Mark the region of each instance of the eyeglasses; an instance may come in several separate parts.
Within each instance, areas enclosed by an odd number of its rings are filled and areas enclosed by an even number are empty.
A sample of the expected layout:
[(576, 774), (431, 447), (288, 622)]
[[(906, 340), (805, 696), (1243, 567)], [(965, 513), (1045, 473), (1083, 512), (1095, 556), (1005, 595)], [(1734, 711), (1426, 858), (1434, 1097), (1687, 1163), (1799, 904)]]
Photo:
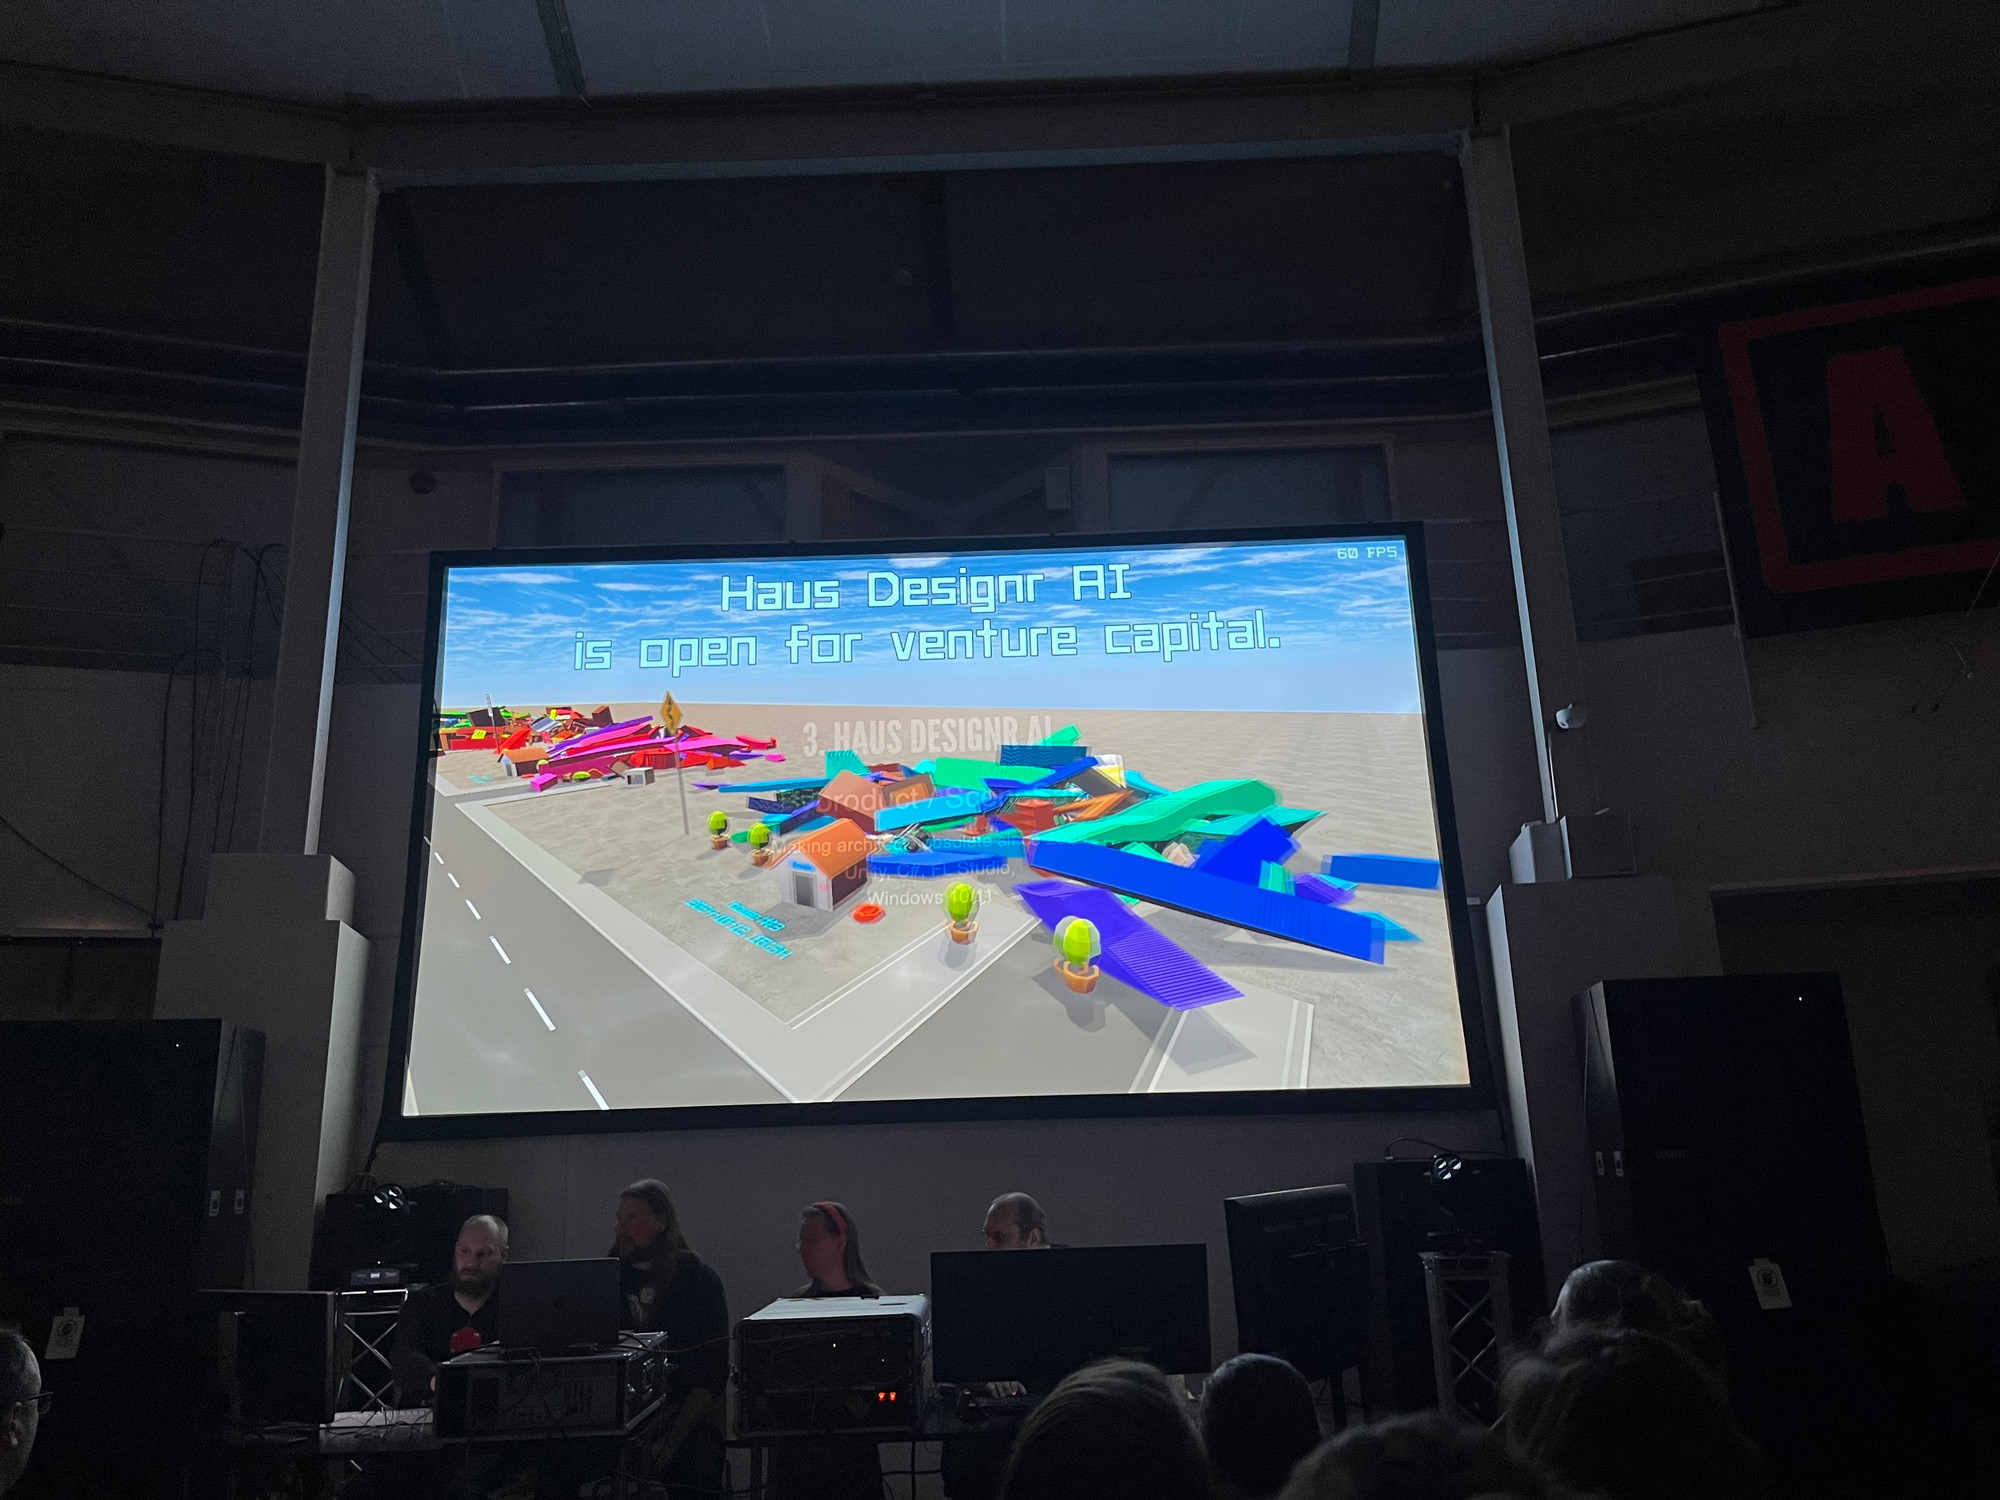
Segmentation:
[(54, 1391), (43, 1391), (37, 1396), (10, 1403), (14, 1407), (33, 1405), (37, 1410), (38, 1415), (46, 1415), (52, 1408)]

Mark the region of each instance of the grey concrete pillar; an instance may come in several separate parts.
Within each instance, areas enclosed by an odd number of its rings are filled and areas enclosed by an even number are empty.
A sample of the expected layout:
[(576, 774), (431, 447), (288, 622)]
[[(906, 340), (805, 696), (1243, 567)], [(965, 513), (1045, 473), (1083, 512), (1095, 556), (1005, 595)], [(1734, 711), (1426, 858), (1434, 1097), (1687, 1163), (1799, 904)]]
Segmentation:
[(298, 460), (259, 849), (264, 854), (299, 855), (317, 852), (344, 576), (358, 400), (368, 307), (376, 190), (370, 174), (328, 169)]
[(1556, 712), (1579, 702), (1582, 689), (1576, 636), (1533, 315), (1508, 137), (1499, 133), (1474, 133), (1466, 139), (1461, 158), (1473, 259), (1532, 711), (1547, 824), (1562, 816), (1583, 817), (1594, 812), (1582, 730), (1558, 731)]

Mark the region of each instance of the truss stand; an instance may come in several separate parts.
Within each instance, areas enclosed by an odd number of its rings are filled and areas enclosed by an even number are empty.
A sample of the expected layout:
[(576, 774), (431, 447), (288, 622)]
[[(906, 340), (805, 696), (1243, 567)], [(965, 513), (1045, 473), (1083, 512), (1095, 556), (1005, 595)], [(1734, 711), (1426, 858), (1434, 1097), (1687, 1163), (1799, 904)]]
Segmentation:
[(395, 1408), (391, 1354), (394, 1333), (407, 1293), (406, 1288), (380, 1288), (337, 1292), (336, 1304), (339, 1338), (339, 1411), (378, 1412)]
[(1433, 1360), (1440, 1409), (1449, 1417), (1493, 1426), (1499, 1419), (1500, 1361), (1513, 1333), (1509, 1287), (1509, 1255), (1504, 1252), (1461, 1254), (1426, 1252), (1421, 1254), (1425, 1275)]

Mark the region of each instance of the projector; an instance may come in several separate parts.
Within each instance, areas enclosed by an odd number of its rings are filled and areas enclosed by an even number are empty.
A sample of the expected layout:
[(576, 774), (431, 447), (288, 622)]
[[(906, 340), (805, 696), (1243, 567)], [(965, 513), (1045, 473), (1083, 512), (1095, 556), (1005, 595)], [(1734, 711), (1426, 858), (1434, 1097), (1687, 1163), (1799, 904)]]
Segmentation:
[(838, 1432), (907, 1434), (918, 1429), (924, 1404), (930, 1313), (925, 1296), (780, 1299), (738, 1323), (734, 1334), (739, 1436), (756, 1437)]

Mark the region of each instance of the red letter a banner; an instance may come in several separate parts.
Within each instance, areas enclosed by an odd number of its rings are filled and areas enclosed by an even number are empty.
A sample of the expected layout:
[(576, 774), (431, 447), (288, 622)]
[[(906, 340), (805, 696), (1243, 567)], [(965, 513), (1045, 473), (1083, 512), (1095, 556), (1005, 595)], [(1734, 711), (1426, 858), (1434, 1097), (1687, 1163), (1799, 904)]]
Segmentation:
[(1899, 490), (1903, 506), (1910, 512), (1935, 512), (1966, 506), (1965, 496), (1948, 462), (1933, 418), (1918, 388), (1901, 347), (1832, 354), (1827, 365), (1831, 450), (1831, 508), (1835, 521), (1870, 521), (1889, 517), (1891, 492)]

